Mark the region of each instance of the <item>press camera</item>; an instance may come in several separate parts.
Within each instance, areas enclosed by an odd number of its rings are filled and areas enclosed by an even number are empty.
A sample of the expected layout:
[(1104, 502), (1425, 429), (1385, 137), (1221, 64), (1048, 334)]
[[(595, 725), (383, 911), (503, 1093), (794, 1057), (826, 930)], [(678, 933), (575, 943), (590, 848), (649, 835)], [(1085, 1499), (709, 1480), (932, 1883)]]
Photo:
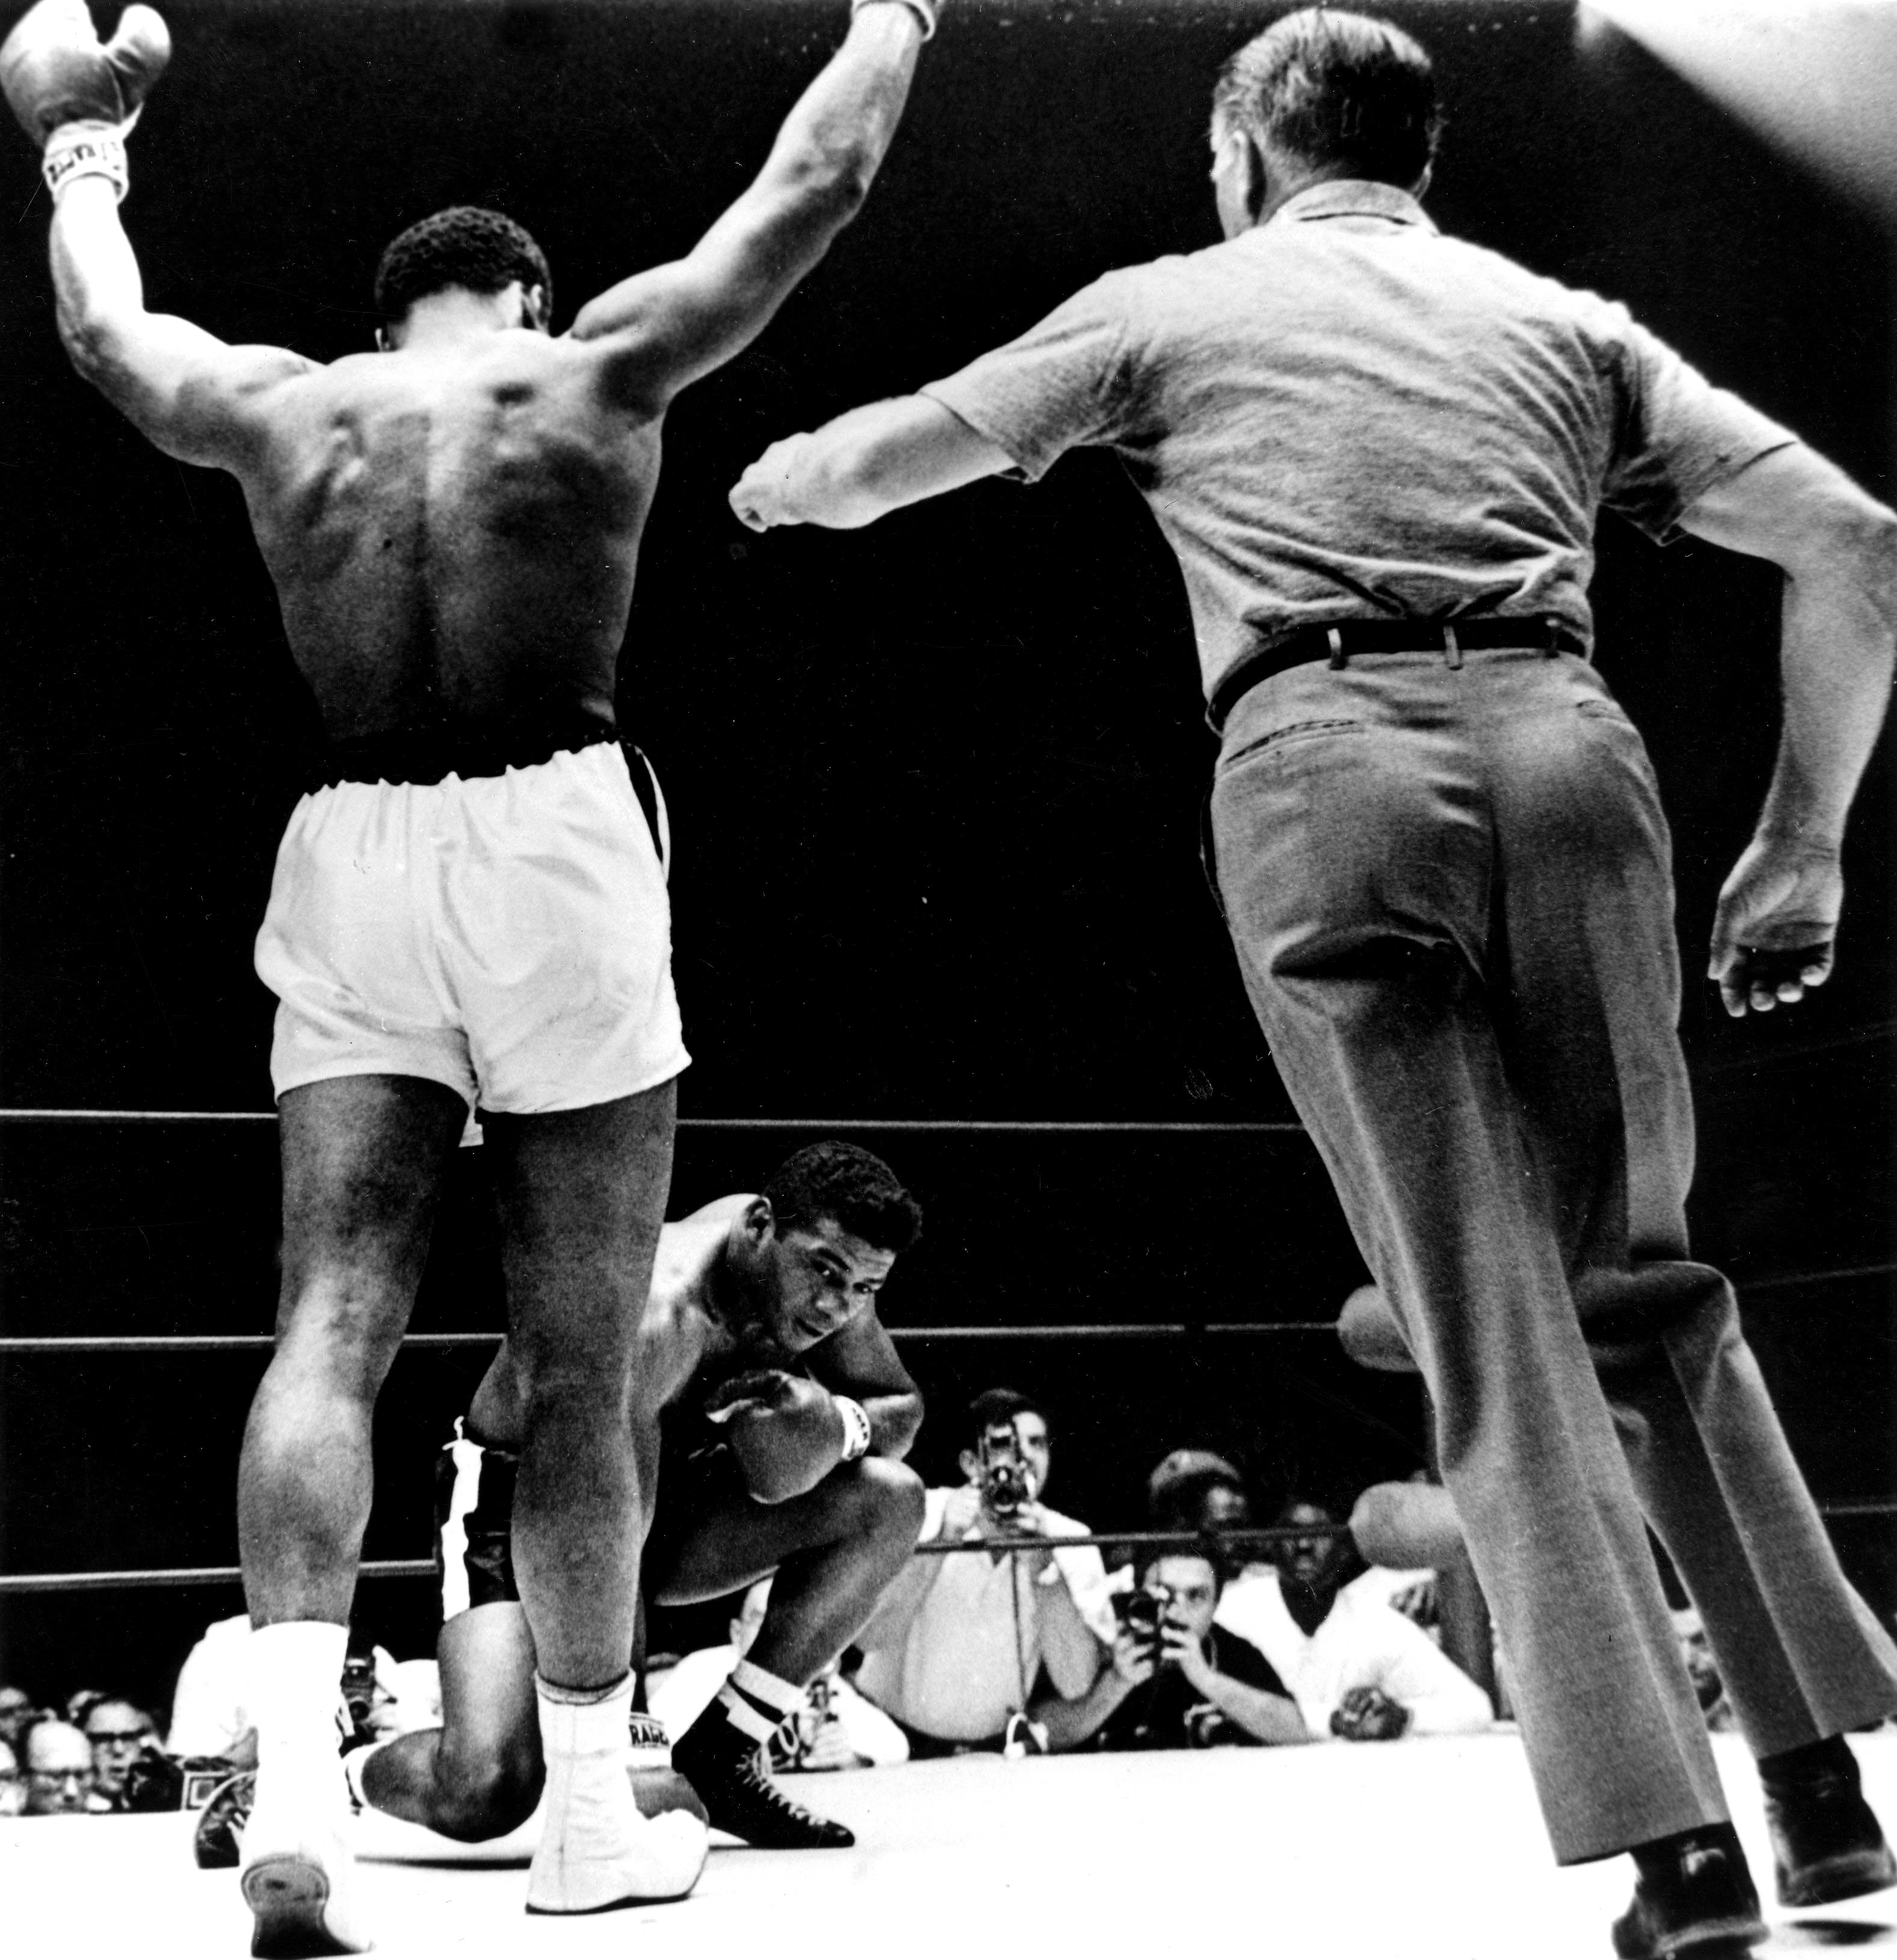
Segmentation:
[(1114, 1611), (1123, 1628), (1133, 1635), (1138, 1645), (1158, 1656), (1161, 1644), (1161, 1630), (1175, 1593), (1173, 1587), (1150, 1582), (1130, 1592), (1114, 1596)]
[(1034, 1475), (1012, 1420), (1003, 1420), (988, 1424), (981, 1434), (978, 1450), (980, 1483), (985, 1507), (996, 1517), (1005, 1519), (1012, 1516), (1034, 1500), (1036, 1494)]

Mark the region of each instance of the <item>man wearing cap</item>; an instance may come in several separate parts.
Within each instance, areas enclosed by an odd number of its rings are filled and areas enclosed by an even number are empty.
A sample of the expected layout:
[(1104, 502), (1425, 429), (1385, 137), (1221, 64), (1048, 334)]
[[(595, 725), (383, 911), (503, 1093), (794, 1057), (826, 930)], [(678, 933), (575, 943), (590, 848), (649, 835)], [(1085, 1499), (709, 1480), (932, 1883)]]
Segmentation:
[[(1173, 1450), (1156, 1466), (1148, 1480), (1147, 1511), (1152, 1529), (1212, 1535), (1250, 1529), (1254, 1522), (1251, 1504), (1243, 1475), (1229, 1460), (1210, 1450), (1187, 1447)], [(1254, 1548), (1229, 1554), (1224, 1562), (1228, 1576), (1220, 1589), (1215, 1624), (1236, 1628), (1239, 1622), (1230, 1618), (1234, 1598), (1241, 1616), (1247, 1589), (1260, 1583), (1275, 1583), (1276, 1570)], [(1120, 1583), (1131, 1583), (1131, 1570), (1126, 1568), (1114, 1577)]]
[(1154, 1529), (1215, 1532), (1250, 1529), (1253, 1519), (1244, 1478), (1231, 1461), (1209, 1449), (1187, 1447), (1172, 1450), (1155, 1468), (1148, 1479), (1147, 1509)]

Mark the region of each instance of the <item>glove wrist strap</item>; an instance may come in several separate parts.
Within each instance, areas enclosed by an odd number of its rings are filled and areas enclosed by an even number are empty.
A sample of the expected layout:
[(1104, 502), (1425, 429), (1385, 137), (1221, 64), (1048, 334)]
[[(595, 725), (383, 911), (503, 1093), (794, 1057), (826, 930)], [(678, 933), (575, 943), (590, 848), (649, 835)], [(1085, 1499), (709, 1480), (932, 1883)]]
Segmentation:
[(835, 1395), (832, 1398), (843, 1420), (845, 1434), (841, 1460), (847, 1463), (866, 1455), (872, 1442), (872, 1427), (866, 1412), (858, 1402), (847, 1396)]
[(64, 187), (84, 177), (103, 177), (113, 183), (117, 200), (122, 201), (129, 185), (124, 132), (131, 125), (87, 120), (63, 124), (48, 138), (43, 158), (42, 176), (56, 202)]
[[(894, 0), (894, 3), (906, 6), (917, 18), (921, 27), (924, 42), (933, 37), (936, 27), (936, 0)], [(866, 6), (891, 3), (891, 0), (852, 0), (851, 10), (853, 17)]]

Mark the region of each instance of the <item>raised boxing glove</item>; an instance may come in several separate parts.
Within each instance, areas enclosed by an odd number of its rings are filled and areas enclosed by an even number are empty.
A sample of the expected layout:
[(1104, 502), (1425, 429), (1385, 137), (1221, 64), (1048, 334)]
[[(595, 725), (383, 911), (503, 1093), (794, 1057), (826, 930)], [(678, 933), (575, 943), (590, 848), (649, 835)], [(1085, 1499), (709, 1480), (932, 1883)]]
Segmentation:
[(122, 129), (130, 123), (170, 58), (170, 40), (164, 20), (152, 8), (138, 4), (126, 7), (112, 42), (100, 44), (84, 0), (40, 0), (20, 19), (0, 49), (0, 86), (15, 115), (37, 146), (43, 148), (53, 132), (72, 122), (97, 122)]
[(170, 37), (162, 19), (151, 8), (138, 4), (125, 8), (112, 42), (100, 45), (84, 0), (37, 0), (0, 46), (0, 89), (29, 137), (45, 151), (43, 173), (53, 192), (78, 175), (108, 177), (122, 197), (126, 183), (123, 137), (170, 57)]

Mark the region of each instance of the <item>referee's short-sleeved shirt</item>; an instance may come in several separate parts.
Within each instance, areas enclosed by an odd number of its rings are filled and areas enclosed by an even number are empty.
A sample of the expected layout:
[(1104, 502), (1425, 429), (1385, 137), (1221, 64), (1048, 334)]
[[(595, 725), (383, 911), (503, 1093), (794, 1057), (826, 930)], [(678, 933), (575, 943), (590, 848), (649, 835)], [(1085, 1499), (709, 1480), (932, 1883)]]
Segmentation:
[(1070, 447), (1111, 446), (1129, 468), (1179, 558), (1192, 609), (1206, 692), (1241, 654), (1298, 626), (1349, 618), (1555, 614), (1591, 645), (1588, 586), (1597, 511), (1604, 504), (1663, 542), (1695, 499), (1758, 457), (1795, 441), (1789, 431), (1707, 380), (1616, 304), (1536, 275), (1489, 250), (1440, 234), (1410, 196), (1383, 183), (1343, 180), (1308, 188), (1258, 227), (1217, 247), (1107, 273), (1017, 339), (922, 390), (1009, 453), (1020, 477), (1035, 479)]

